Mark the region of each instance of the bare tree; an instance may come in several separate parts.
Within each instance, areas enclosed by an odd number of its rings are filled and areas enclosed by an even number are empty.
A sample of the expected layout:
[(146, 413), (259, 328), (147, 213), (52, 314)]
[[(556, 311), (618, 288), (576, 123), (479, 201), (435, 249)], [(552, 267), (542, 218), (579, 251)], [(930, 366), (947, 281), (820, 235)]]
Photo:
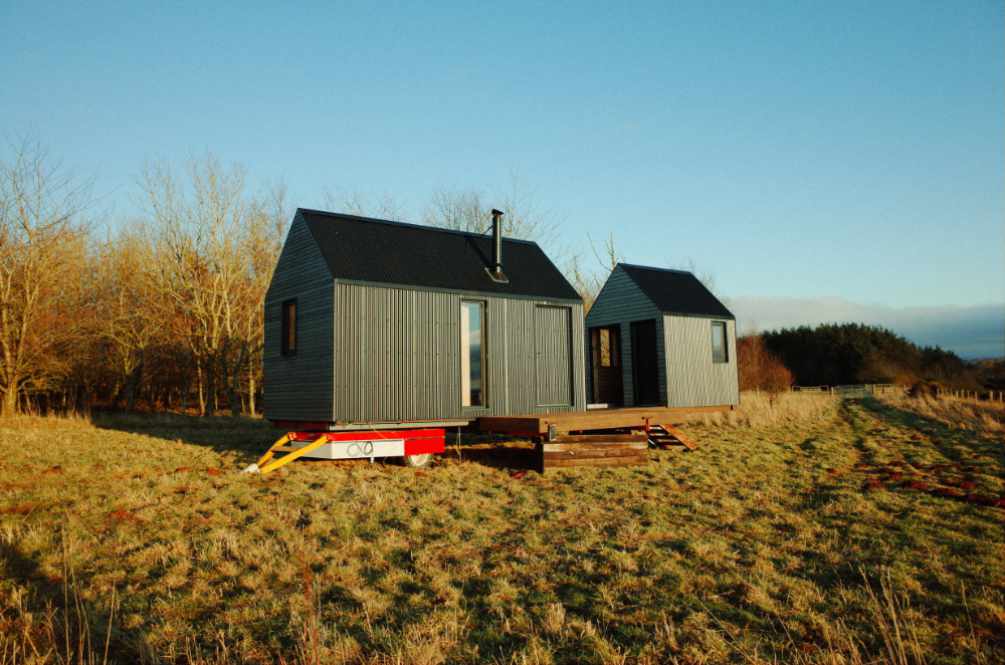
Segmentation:
[(613, 232), (611, 232), (599, 250), (593, 240), (588, 236), (593, 254), (601, 269), (609, 273), (623, 260), (623, 256), (617, 246)]
[(189, 164), (187, 188), (178, 183), (166, 165), (149, 167), (142, 178), (153, 218), (159, 231), (155, 260), (157, 284), (161, 293), (164, 318), (176, 322), (176, 331), (188, 344), (195, 365), (200, 411), (205, 415), (217, 410), (219, 379), (227, 382), (236, 362), (235, 333), (238, 323), (239, 292), (245, 268), (241, 251), (247, 234), (246, 205), (244, 199), (244, 172), (240, 167), (224, 168), (215, 157), (208, 156), (204, 161)]
[(237, 166), (227, 168), (211, 155), (189, 165), (186, 179), (180, 183), (165, 164), (148, 167), (142, 178), (154, 229), (153, 282), (157, 290), (158, 317), (177, 339), (184, 340), (194, 371), (200, 413), (209, 414), (218, 410), (220, 395), (225, 395), (234, 416), (240, 413), (243, 406), (254, 412), (261, 365), (264, 298), (281, 245), (289, 213), (285, 198), (285, 187), (279, 186), (263, 199), (251, 199), (246, 195), (244, 170)]
[(422, 219), (429, 225), (476, 233), (486, 233), (491, 227), (491, 209), (498, 208), (505, 212), (503, 219), (503, 233), (509, 237), (536, 241), (541, 244), (553, 242), (557, 236), (557, 224), (552, 221), (547, 213), (540, 211), (534, 203), (531, 195), (514, 185), (508, 193), (491, 198), (491, 203), (479, 192), (472, 190), (441, 190), (434, 192)]
[(0, 164), (0, 392), (0, 415), (9, 416), (20, 412), (22, 393), (28, 389), (45, 390), (53, 378), (66, 371), (67, 363), (58, 352), (75, 332), (70, 300), (77, 293), (66, 285), (75, 283), (74, 271), (86, 255), (86, 231), (79, 219), (89, 200), (89, 186), (72, 177), (48, 157), (46, 151), (36, 143), (24, 141), (12, 147), (10, 162)]
[(156, 341), (163, 339), (166, 326), (162, 318), (154, 315), (158, 309), (157, 273), (154, 267), (155, 249), (151, 241), (149, 230), (142, 227), (127, 229), (101, 247), (95, 269), (97, 276), (95, 282), (96, 300), (102, 313), (97, 322), (97, 334), (105, 343), (112, 361), (112, 370), (117, 379), (113, 399), (117, 404), (124, 399), (127, 410), (133, 410), (146, 365), (148, 351)]
[(367, 216), (390, 220), (399, 220), (403, 217), (402, 208), (396, 199), (388, 193), (375, 200), (357, 191), (348, 193), (329, 190), (325, 192), (324, 201), (326, 209), (354, 215)]
[(235, 407), (234, 401), (240, 392), (240, 371), (244, 371), (244, 382), (247, 393), (246, 410), (253, 415), (257, 410), (256, 395), (261, 378), (264, 342), (263, 310), (265, 297), (272, 274), (279, 255), (290, 215), (286, 201), (286, 187), (277, 186), (266, 201), (253, 201), (247, 214), (247, 229), (243, 241), (243, 251), (246, 263), (246, 271), (237, 293), (237, 300), (235, 333), (240, 351), (231, 378), (230, 391), (233, 411)]
[(434, 192), (424, 214), (423, 219), (426, 224), (456, 230), (478, 233), (483, 233), (491, 226), (491, 219), (490, 212), (493, 207), (484, 204), (479, 193), (472, 191), (454, 191), (440, 190)]
[(592, 269), (585, 267), (579, 254), (574, 254), (566, 263), (565, 273), (570, 282), (584, 300), (584, 311), (588, 312), (607, 278), (616, 265), (623, 260), (621, 253), (617, 246), (613, 233), (610, 233), (600, 248), (588, 234), (587, 236), (596, 267)]

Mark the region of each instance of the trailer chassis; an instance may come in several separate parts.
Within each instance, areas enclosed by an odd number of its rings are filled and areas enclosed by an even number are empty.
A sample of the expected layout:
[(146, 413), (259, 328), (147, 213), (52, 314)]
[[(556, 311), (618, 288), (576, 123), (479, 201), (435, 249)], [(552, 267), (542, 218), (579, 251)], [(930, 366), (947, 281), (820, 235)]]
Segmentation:
[[(408, 466), (425, 466), (435, 454), (443, 453), (445, 449), (445, 427), (403, 427), (393, 426), (379, 429), (371, 427), (367, 429), (354, 425), (348, 427), (329, 424), (285, 422), (275, 423), (288, 429), (260, 458), (256, 463), (248, 466), (244, 472), (267, 474), (301, 457), (332, 460), (368, 459), (372, 461), (378, 458), (400, 458)], [(434, 423), (441, 426), (447, 423)]]

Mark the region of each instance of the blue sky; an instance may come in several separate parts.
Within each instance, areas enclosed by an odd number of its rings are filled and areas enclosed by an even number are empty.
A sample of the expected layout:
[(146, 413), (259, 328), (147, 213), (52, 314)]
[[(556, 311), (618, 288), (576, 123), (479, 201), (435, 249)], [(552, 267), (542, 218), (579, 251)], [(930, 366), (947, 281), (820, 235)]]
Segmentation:
[(208, 151), (246, 167), (256, 187), (284, 181), (294, 205), (322, 207), (326, 189), (392, 197), (417, 221), (433, 190), (503, 192), (515, 173), (560, 225), (564, 242), (585, 251), (587, 232), (597, 239), (611, 230), (631, 262), (673, 266), (692, 260), (729, 297), (833, 298), (896, 307), (1005, 303), (1005, 44), (1002, 2), (974, 0), (960, 3), (896, 2), (537, 4), (360, 4), (214, 3), (0, 3), (0, 133), (35, 135), (79, 175), (95, 175), (95, 192), (114, 221), (138, 212), (137, 176), (146, 160), (182, 161)]

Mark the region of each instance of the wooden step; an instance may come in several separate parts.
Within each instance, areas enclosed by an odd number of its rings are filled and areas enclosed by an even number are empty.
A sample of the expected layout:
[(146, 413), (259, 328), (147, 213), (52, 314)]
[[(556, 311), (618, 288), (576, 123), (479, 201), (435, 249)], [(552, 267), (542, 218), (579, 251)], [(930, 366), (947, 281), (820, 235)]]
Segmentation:
[(648, 463), (648, 439), (643, 431), (628, 434), (605, 433), (591, 434), (563, 435), (537, 445), (541, 469), (581, 466), (624, 466)]
[(640, 441), (644, 442), (646, 437), (643, 432), (628, 434), (605, 433), (595, 434), (559, 435), (550, 440), (549, 443), (566, 443), (597, 444), (595, 443), (608, 444), (631, 443)]
[(647, 456), (647, 449), (614, 448), (612, 449), (595, 449), (571, 450), (544, 452), (543, 457), (546, 463), (553, 460), (562, 459), (580, 459), (603, 458), (626, 457), (643, 457)]
[(648, 456), (635, 455), (623, 457), (589, 458), (581, 459), (559, 459), (546, 461), (544, 469), (556, 468), (575, 467), (613, 467), (643, 465), (649, 462)]
[(661, 435), (659, 438), (661, 444), (665, 439), (667, 443), (678, 443), (691, 451), (697, 450), (697, 444), (692, 440), (678, 428), (672, 425), (665, 425), (661, 424), (650, 428), (650, 433), (656, 426), (666, 432), (666, 437)]
[(586, 451), (630, 450), (639, 450), (644, 451), (648, 448), (647, 441), (643, 440), (624, 443), (610, 443), (600, 442), (576, 444), (548, 442), (541, 444), (543, 452)]

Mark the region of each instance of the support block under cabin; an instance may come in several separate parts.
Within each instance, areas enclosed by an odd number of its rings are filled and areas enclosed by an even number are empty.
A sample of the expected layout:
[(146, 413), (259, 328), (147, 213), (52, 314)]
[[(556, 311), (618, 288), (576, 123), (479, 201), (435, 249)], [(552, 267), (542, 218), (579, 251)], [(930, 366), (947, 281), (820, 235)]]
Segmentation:
[(542, 473), (548, 469), (586, 466), (595, 467), (613, 467), (643, 465), (649, 462), (647, 437), (644, 433), (636, 434), (607, 434), (601, 434), (556, 436), (554, 439), (537, 444), (540, 457), (539, 462), (539, 469)]

